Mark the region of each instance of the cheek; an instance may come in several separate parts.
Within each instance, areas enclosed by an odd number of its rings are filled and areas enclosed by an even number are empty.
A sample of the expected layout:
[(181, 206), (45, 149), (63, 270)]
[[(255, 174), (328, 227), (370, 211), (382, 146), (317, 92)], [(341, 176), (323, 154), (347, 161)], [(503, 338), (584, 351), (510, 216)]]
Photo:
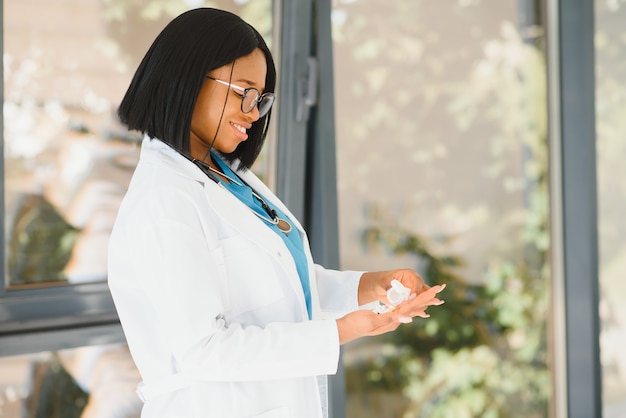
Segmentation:
[(240, 110), (240, 104), (235, 101), (232, 97), (225, 97), (221, 95), (213, 94), (210, 95), (206, 94), (199, 96), (193, 114), (193, 118), (202, 123), (215, 125), (219, 122), (220, 118), (225, 119), (227, 115)]
[(199, 96), (193, 111), (191, 124), (194, 131), (206, 131), (211, 126), (216, 123), (213, 119), (215, 114), (219, 111), (216, 107), (214, 103), (205, 96)]

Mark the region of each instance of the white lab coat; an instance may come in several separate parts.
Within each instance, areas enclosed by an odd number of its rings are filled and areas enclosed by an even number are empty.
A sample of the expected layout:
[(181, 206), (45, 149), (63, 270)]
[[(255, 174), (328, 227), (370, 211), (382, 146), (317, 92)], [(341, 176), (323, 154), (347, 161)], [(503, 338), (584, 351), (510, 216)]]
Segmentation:
[(142, 394), (146, 398), (141, 418), (210, 417), (277, 417), (318, 418), (322, 416), (322, 404), (316, 376), (336, 373), (338, 364), (339, 342), (335, 318), (357, 308), (357, 289), (361, 272), (341, 272), (328, 270), (313, 264), (305, 232), (275, 195), (250, 171), (237, 173), (252, 187), (290, 216), (303, 240), (309, 266), (312, 300), (313, 320), (308, 320), (304, 296), (294, 262), (281, 238), (234, 196), (210, 179), (192, 163), (159, 140), (145, 138), (142, 144), (140, 160), (120, 209), (109, 243), (109, 285), (131, 352), (145, 384)]

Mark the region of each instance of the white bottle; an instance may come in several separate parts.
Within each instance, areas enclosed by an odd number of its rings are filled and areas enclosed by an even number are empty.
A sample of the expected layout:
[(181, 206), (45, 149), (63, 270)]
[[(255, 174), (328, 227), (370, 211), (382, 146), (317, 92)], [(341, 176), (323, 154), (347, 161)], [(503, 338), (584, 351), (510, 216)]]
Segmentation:
[(391, 280), (391, 288), (387, 291), (386, 295), (389, 302), (394, 307), (405, 301), (409, 298), (410, 294), (410, 289), (405, 287), (397, 280)]
[(385, 305), (381, 303), (374, 311), (375, 313), (379, 314), (393, 311), (397, 305), (405, 301), (409, 298), (410, 294), (410, 289), (405, 287), (397, 280), (391, 280), (391, 288), (387, 290), (386, 294), (389, 302), (389, 306)]

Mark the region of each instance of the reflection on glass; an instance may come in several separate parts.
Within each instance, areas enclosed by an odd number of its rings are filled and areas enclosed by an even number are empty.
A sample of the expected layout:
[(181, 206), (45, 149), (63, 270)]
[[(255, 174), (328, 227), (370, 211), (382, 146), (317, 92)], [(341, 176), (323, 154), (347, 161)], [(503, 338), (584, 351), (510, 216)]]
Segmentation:
[(141, 380), (125, 345), (107, 345), (101, 346), (81, 347), (53, 352), (44, 352), (33, 354), (0, 358), (0, 416), (7, 418), (57, 418), (72, 417), (89, 418), (104, 417), (139, 418), (141, 403), (135, 392), (137, 385)]
[(542, 417), (548, 415), (550, 396), (550, 376), (547, 341), (549, 266), (546, 118), (546, 73), (539, 1), (391, 1), (380, 7), (379, 1), (335, 1), (332, 14), (336, 86), (338, 186), (342, 268), (378, 270), (400, 266), (416, 267), (429, 283), (447, 283), (442, 308), (432, 312), (430, 319), (418, 320), (376, 340), (357, 341), (344, 349), (349, 417), (489, 417)]
[[(7, 289), (16, 289), (102, 280), (106, 278), (107, 241), (114, 217), (138, 158), (140, 136), (119, 127), (115, 114), (118, 103), (125, 91), (139, 61), (158, 32), (172, 18), (190, 7), (210, 6), (229, 10), (240, 15), (258, 29), (272, 46), (272, 0), (226, 0), (206, 2), (186, 0), (156, 0), (141, 2), (125, 0), (65, 2), (52, 2), (41, 0), (4, 0), (4, 163)], [(135, 392), (140, 377), (125, 344), (73, 348), (59, 351), (0, 358), (0, 416), (4, 418), (61, 418), (71, 416), (85, 418), (108, 417), (139, 418), (141, 403)], [(264, 151), (254, 169), (261, 176), (270, 177), (268, 152)]]
[[(9, 289), (104, 280), (106, 276), (107, 242), (117, 209), (124, 194), (138, 157), (140, 136), (122, 129), (116, 118), (116, 109), (141, 58), (156, 35), (169, 20), (186, 9), (203, 6), (204, 2), (187, 0), (135, 2), (126, 0), (66, 2), (59, 3), (42, 0), (4, 0), (4, 151), (6, 284)], [(230, 10), (241, 15), (271, 40), (271, 0), (249, 2), (245, 1), (224, 0), (205, 4)]]
[[(223, 0), (206, 2), (194, 0), (154, 0), (139, 2), (128, 0), (53, 2), (42, 0), (3, 0), (4, 56), (4, 151), (6, 288), (13, 289), (96, 281), (106, 279), (107, 242), (114, 218), (138, 158), (140, 135), (121, 129), (115, 114), (118, 103), (125, 91), (140, 60), (157, 34), (170, 19), (191, 7), (217, 7), (237, 13), (259, 30), (271, 46), (273, 24), (271, 0)], [(125, 344), (74, 348), (59, 351), (0, 358), (0, 416), (4, 418), (61, 418), (71, 416), (85, 418), (108, 417), (139, 418), (141, 403), (135, 391), (140, 378)], [(254, 169), (261, 177), (270, 177), (268, 150), (264, 151)]]
[(626, 48), (626, 4), (617, 1), (595, 0), (596, 32), (595, 36), (596, 54), (596, 105), (597, 167), (599, 222), (600, 307), (601, 331), (600, 339), (603, 380), (603, 417), (608, 418), (622, 417), (626, 415), (626, 337), (626, 267), (626, 224), (624, 215), (626, 206), (626, 169), (623, 160), (626, 153), (626, 141), (623, 136), (626, 131)]

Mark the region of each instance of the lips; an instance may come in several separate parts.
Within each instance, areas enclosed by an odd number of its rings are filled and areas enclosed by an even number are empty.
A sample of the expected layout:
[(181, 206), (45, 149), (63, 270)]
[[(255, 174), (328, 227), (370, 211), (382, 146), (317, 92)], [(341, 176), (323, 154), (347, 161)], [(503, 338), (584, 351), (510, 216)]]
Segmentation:
[(247, 130), (251, 126), (247, 126), (237, 123), (231, 122), (231, 126), (232, 126), (234, 131), (239, 138), (243, 141), (247, 140), (248, 137)]

